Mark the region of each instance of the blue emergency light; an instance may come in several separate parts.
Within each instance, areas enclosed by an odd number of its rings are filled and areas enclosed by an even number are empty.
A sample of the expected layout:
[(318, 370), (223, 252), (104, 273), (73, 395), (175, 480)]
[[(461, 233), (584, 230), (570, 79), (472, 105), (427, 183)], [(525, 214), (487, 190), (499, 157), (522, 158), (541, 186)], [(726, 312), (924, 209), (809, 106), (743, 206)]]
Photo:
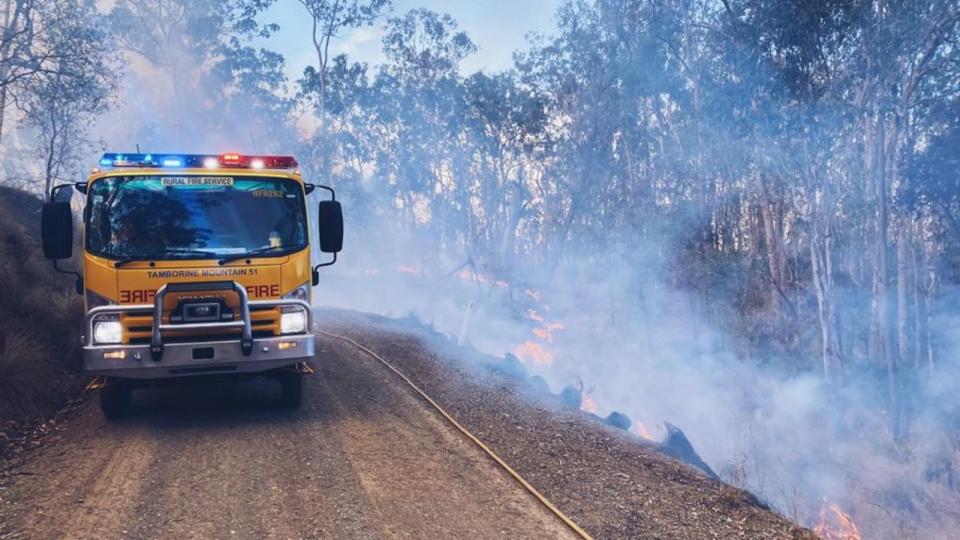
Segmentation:
[(236, 153), (226, 153), (217, 155), (203, 154), (142, 154), (104, 153), (99, 163), (102, 168), (199, 168), (203, 169), (220, 168), (263, 169), (293, 169), (299, 165), (293, 156), (249, 156)]

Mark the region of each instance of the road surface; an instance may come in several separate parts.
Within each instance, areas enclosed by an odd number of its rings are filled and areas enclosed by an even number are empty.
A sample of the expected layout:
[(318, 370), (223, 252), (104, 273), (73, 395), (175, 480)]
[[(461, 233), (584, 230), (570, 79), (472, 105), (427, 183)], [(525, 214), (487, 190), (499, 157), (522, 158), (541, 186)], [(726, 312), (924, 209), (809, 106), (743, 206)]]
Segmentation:
[(264, 381), (139, 392), (135, 397), (133, 417), (114, 423), (105, 422), (92, 399), (64, 430), (53, 436), (17, 471), (17, 480), (0, 493), (0, 538), (413, 538), (570, 537), (567, 528), (378, 363), (346, 344), (320, 337), (317, 373), (306, 380), (303, 409), (291, 412), (271, 405), (278, 392), (277, 383)]

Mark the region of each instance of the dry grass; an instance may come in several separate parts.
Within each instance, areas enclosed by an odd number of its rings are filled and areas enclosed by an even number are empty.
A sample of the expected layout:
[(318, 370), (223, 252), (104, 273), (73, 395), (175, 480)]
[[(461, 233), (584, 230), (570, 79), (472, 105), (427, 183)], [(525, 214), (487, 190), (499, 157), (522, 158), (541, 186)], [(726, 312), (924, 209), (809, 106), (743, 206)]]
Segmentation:
[[(55, 272), (48, 261), (43, 258), (39, 238), (41, 201), (32, 195), (0, 186), (0, 431), (18, 428), (28, 424), (30, 419), (49, 415), (80, 390), (80, 379), (75, 375), (79, 356), (82, 304), (81, 298), (73, 292), (73, 278)], [(0, 441), (0, 456), (6, 450)]]

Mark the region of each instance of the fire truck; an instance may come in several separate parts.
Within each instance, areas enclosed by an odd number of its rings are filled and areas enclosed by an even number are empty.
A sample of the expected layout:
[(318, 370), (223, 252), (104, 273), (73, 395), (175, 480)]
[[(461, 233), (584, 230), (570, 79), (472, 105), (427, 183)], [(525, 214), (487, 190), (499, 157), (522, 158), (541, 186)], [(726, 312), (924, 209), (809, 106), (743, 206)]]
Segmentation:
[[(294, 157), (241, 155), (237, 153), (210, 155), (106, 153), (85, 182), (56, 186), (43, 207), (41, 220), (43, 252), (58, 271), (75, 275), (77, 292), (84, 295), (85, 314), (82, 359), (83, 371), (97, 382), (102, 411), (109, 420), (127, 415), (134, 390), (189, 378), (232, 376), (262, 376), (279, 381), (283, 406), (300, 407), (304, 374), (311, 372), (310, 363), (316, 349), (312, 329), (311, 289), (319, 282), (319, 268), (333, 264), (342, 247), (343, 223), (341, 207), (332, 188), (303, 181)], [(63, 269), (58, 262), (72, 257), (75, 243), (71, 192), (75, 190), (85, 196), (82, 215), (82, 251), (79, 272)], [(319, 203), (315, 226), (310, 224), (307, 196), (318, 189), (326, 194)], [(311, 255), (311, 232), (316, 232), (314, 242), (331, 260), (314, 264)]]

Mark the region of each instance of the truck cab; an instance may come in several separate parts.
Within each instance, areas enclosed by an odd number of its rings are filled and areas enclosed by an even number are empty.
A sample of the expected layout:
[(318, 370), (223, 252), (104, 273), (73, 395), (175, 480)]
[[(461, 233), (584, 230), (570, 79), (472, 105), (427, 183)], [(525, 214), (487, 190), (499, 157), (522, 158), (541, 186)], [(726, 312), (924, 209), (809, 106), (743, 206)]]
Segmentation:
[[(97, 378), (103, 412), (110, 419), (125, 415), (135, 389), (184, 378), (232, 375), (265, 376), (280, 381), (283, 403), (291, 408), (300, 406), (303, 374), (309, 372), (315, 349), (312, 327), (312, 287), (318, 283), (318, 267), (333, 264), (342, 246), (342, 211), (332, 188), (305, 183), (292, 156), (203, 155), (107, 153), (85, 182), (55, 188), (42, 212), (44, 253), (55, 262), (72, 256), (74, 215), (69, 201), (60, 194), (72, 187), (86, 196), (82, 214), (82, 260), (76, 288), (85, 297), (83, 371)], [(307, 195), (319, 187), (329, 193), (329, 200), (320, 201), (317, 219), (320, 251), (333, 254), (333, 261), (313, 266)]]

